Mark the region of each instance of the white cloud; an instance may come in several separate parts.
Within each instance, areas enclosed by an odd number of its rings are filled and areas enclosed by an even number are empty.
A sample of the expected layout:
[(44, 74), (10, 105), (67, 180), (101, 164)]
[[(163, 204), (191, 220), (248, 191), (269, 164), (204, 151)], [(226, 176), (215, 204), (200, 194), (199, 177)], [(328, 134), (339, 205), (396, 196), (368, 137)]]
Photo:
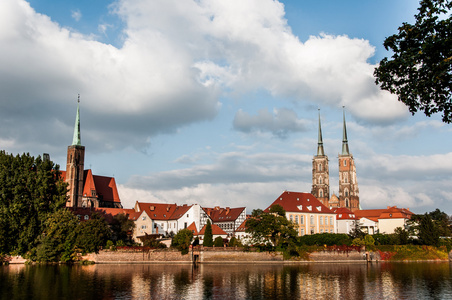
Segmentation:
[(82, 17), (81, 11), (78, 8), (77, 10), (73, 10), (71, 13), (71, 17), (76, 21), (79, 22)]

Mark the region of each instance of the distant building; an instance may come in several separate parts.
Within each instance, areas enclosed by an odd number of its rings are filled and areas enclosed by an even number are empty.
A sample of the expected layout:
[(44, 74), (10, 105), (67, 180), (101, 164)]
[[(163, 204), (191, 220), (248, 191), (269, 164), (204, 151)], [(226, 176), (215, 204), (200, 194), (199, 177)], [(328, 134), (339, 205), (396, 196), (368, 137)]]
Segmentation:
[(336, 226), (337, 230), (336, 233), (338, 233), (349, 234), (355, 227), (358, 222), (359, 225), (359, 219), (352, 211), (347, 208), (333, 208), (332, 210), (336, 215)]
[(286, 218), (295, 224), (298, 235), (302, 236), (306, 234), (329, 233), (336, 233), (336, 214), (319, 201), (316, 197), (309, 193), (305, 193), (285, 191), (266, 209), (263, 211), (268, 212), (271, 206), (276, 205), (281, 205), (286, 212)]
[[(211, 224), (213, 240), (214, 240), (218, 237), (225, 239), (228, 237), (228, 233), (223, 230), (218, 226), (214, 224)], [(200, 244), (203, 244), (204, 237), (205, 233), (206, 225), (204, 225), (198, 234)]]
[(85, 147), (81, 145), (80, 118), (80, 108), (78, 100), (73, 139), (72, 145), (68, 146), (66, 171), (61, 171), (63, 179), (68, 185), (67, 201), (66, 206), (73, 208), (87, 208), (91, 207), (96, 208), (122, 208), (121, 203), (117, 189), (115, 179), (112, 177), (93, 175), (90, 169), (84, 170)]
[(407, 208), (398, 208), (395, 206), (388, 206), (387, 209), (380, 209), (358, 210), (354, 212), (356, 216), (360, 218), (360, 226), (363, 231), (370, 234), (379, 233), (385, 233), (387, 234), (394, 233), (395, 229), (398, 227), (405, 229), (407, 221), (411, 219), (411, 218), (414, 213)]
[(323, 145), (323, 141), (321, 128), (320, 113), (319, 116), (318, 144), (317, 154), (313, 157), (312, 175), (312, 186), (311, 193), (326, 206), (330, 208), (341, 207), (347, 208), (353, 211), (360, 209), (359, 194), (359, 190), (357, 180), (356, 169), (353, 157), (349, 151), (345, 118), (345, 110), (343, 116), (343, 129), (342, 152), (338, 155), (339, 171), (339, 198), (334, 195), (330, 198), (329, 171), (328, 158), (325, 154)]
[(213, 208), (209, 208), (203, 207), (201, 212), (201, 216), (200, 225), (202, 227), (207, 223), (207, 219), (210, 219), (211, 223), (216, 225), (223, 230), (230, 236), (232, 236), (236, 230), (243, 222), (246, 218), (246, 207), (232, 208), (228, 207), (224, 208), (217, 206)]

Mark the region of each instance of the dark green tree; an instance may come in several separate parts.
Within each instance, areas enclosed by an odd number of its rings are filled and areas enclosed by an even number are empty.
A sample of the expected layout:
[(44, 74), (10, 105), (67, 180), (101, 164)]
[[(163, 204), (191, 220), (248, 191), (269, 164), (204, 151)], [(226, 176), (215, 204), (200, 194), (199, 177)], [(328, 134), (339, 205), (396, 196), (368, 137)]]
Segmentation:
[(423, 245), (432, 245), (437, 246), (439, 243), (439, 239), (440, 235), (439, 232), (438, 227), (433, 221), (431, 217), (427, 212), (423, 215), (416, 215), (412, 216), (410, 223), (411, 223), (411, 232), (417, 233), (418, 242)]
[(88, 221), (82, 222), (78, 225), (75, 231), (76, 238), (75, 242), (75, 246), (79, 249), (84, 253), (98, 253), (102, 246), (104, 246), (111, 236), (111, 230), (105, 220), (101, 215), (97, 213), (93, 213)]
[(210, 247), (214, 246), (213, 245), (213, 239), (212, 228), (210, 220), (207, 220), (207, 223), (205, 229), (203, 244), (203, 246)]
[(187, 229), (182, 229), (184, 230), (181, 230), (173, 237), (172, 242), (172, 247), (176, 247), (177, 249), (181, 251), (182, 254), (187, 254), (189, 251), (189, 247), (193, 238), (193, 234), (191, 230)]
[(50, 215), (46, 221), (44, 231), (39, 241), (40, 243), (37, 247), (36, 260), (43, 262), (56, 262), (61, 261), (65, 262), (73, 260), (75, 237), (76, 239), (75, 232), (79, 223), (78, 219), (69, 211), (65, 209), (61, 209)]
[(39, 237), (44, 229), (46, 220), (49, 215), (64, 206), (66, 201), (66, 189), (67, 185), (61, 179), (58, 165), (54, 165), (51, 161), (43, 160), (38, 156), (36, 159), (28, 154), (14, 156), (5, 153), (5, 151), (0, 151), (0, 253), (15, 253), (23, 255), (37, 246)]
[(113, 242), (114, 241), (118, 241), (120, 240), (127, 244), (131, 244), (131, 238), (133, 231), (135, 228), (135, 223), (134, 221), (129, 219), (127, 214), (122, 213), (118, 214), (113, 217), (113, 221), (111, 225)]
[(222, 237), (219, 236), (215, 238), (214, 242), (214, 246), (217, 247), (222, 247), (224, 246), (224, 242)]
[(451, 95), (452, 79), (452, 18), (450, 12), (452, 5), (452, 0), (422, 0), (415, 16), (416, 21), (414, 25), (404, 23), (399, 28), (399, 33), (385, 38), (384, 47), (393, 52), (392, 59), (384, 58), (375, 70), (376, 83), (380, 84), (381, 88), (397, 95), (399, 100), (408, 106), (409, 110), (413, 114), (419, 110), (424, 112), (427, 117), (435, 113), (442, 112), (442, 121), (450, 124), (452, 120), (452, 99)]
[(442, 237), (448, 237), (452, 236), (451, 220), (449, 216), (444, 212), (440, 210), (437, 208), (436, 210), (429, 213), (429, 214), (432, 219), (432, 220), (438, 228), (439, 234)]
[(253, 241), (257, 244), (271, 242), (273, 246), (280, 247), (292, 243), (296, 241), (297, 232), (294, 228), (294, 224), (286, 218), (284, 209), (279, 205), (272, 205), (267, 213), (259, 209), (253, 210), (251, 218), (248, 219), (246, 225), (246, 232), (251, 234)]
[(349, 236), (353, 239), (357, 238), (362, 239), (365, 237), (366, 233), (362, 231), (362, 230), (359, 224), (359, 220), (355, 220), (354, 222), (354, 226), (353, 227), (349, 233)]

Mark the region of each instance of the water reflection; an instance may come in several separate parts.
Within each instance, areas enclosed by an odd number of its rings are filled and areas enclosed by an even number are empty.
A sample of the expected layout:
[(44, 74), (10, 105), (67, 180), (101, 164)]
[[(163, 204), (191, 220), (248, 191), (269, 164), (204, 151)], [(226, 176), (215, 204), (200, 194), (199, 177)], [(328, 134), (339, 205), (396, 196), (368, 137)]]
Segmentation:
[(0, 299), (169, 299), (346, 299), (452, 299), (451, 268), (448, 263), (380, 263), (376, 264), (314, 264), (292, 265), (249, 265), (245, 264), (227, 265), (201, 265), (196, 267), (189, 265), (154, 265), (150, 264), (120, 265), (65, 266), (35, 266), (13, 265), (0, 267)]

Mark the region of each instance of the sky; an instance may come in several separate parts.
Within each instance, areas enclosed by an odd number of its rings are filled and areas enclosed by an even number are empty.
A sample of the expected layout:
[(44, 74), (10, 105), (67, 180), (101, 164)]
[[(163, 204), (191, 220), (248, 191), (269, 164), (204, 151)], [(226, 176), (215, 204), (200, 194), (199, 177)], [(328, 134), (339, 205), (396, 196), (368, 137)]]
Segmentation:
[(248, 213), (257, 208), (266, 209), (283, 191), (310, 192), (312, 183), (312, 158), (316, 154), (319, 110), (321, 118), (325, 153), (329, 156), (331, 193), (338, 193), (338, 155), (341, 150), (343, 106), (345, 110), (349, 148), (355, 160), (362, 209), (384, 208), (396, 205), (422, 214), (438, 208), (452, 215), (452, 126), (441, 122), (439, 114), (428, 118), (421, 113), (412, 116), (397, 97), (378, 88), (372, 72), (383, 57), (392, 56), (382, 46), (385, 38), (395, 33), (403, 22), (413, 23), (419, 2), (414, 0), (345, 1), (199, 0), (129, 0), (105, 1), (1, 0), (0, 5), (0, 148), (12, 154), (30, 153), (34, 157), (48, 152), (52, 160), (65, 170), (67, 146), (72, 143), (78, 93), (80, 95), (81, 141), (85, 148), (85, 169), (91, 168), (94, 174), (115, 177), (123, 206), (131, 209), (136, 201), (237, 207), (246, 206)]

